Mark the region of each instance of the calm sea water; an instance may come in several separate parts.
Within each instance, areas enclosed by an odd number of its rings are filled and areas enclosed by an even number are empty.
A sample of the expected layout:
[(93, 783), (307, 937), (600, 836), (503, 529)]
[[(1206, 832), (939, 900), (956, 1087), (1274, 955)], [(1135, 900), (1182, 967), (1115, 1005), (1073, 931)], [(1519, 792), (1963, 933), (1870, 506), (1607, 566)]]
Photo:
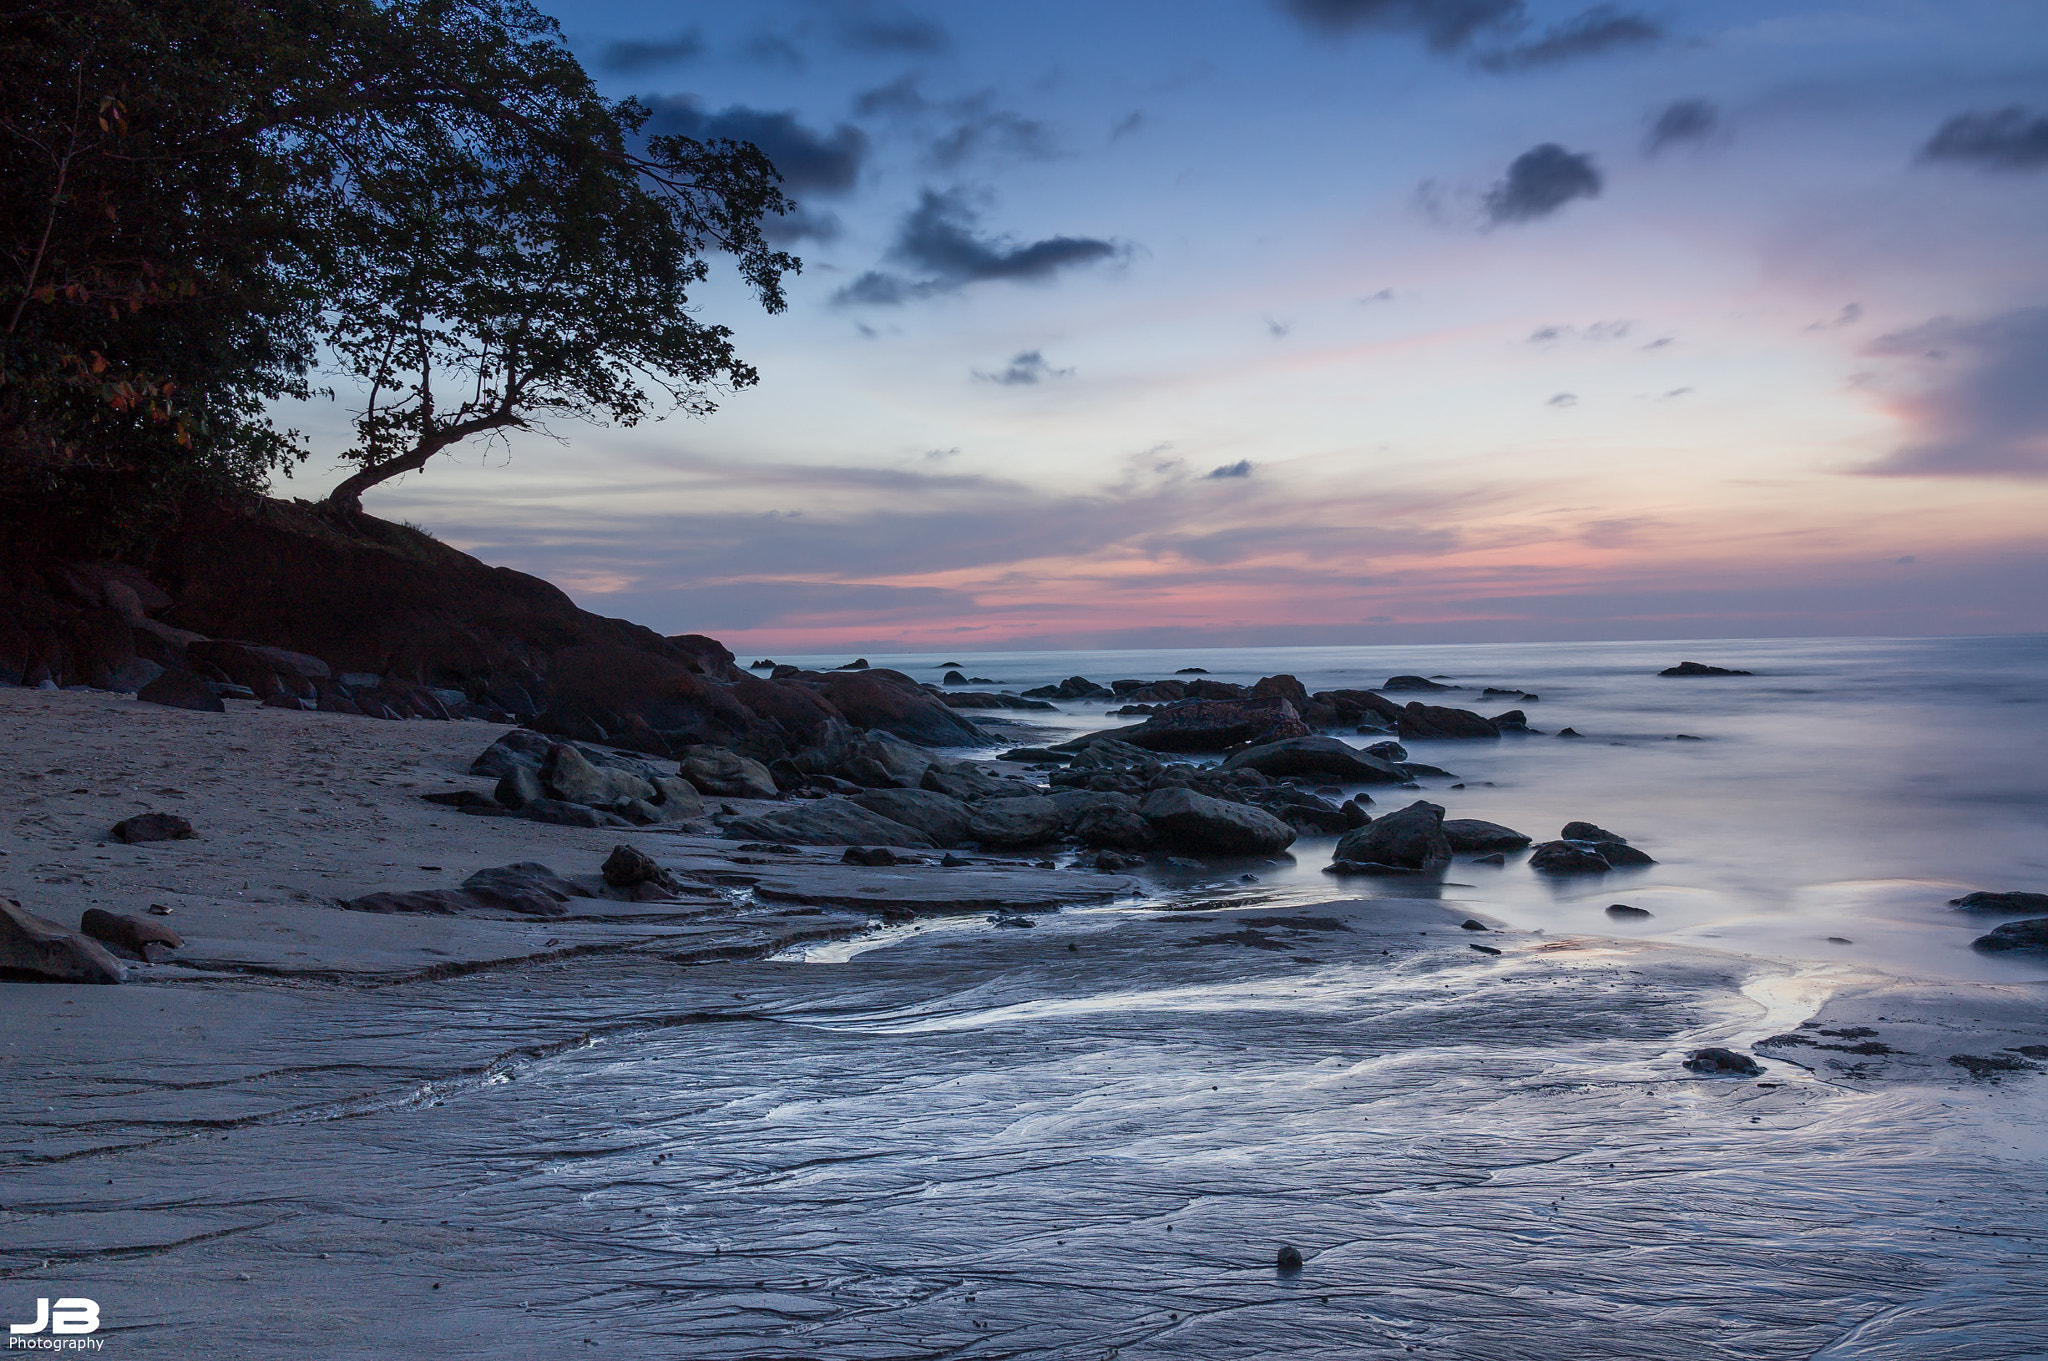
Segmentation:
[[(1968, 942), (2005, 918), (1955, 912), (1946, 901), (1974, 889), (2048, 889), (2048, 635), (1943, 639), (1840, 639), (867, 655), (869, 660), (936, 683), (949, 662), (1014, 691), (1082, 675), (1097, 681), (1162, 677), (1194, 665), (1227, 682), (1292, 673), (1311, 690), (1379, 684), (1394, 674), (1424, 674), (1458, 687), (1431, 700), (1489, 714), (1521, 706), (1542, 735), (1487, 742), (1409, 742), (1412, 758), (1454, 771), (1458, 780), (1425, 779), (1425, 791), (1375, 790), (1380, 809), (1427, 797), (1454, 816), (1494, 820), (1545, 840), (1571, 819), (1594, 820), (1656, 856), (1657, 867), (1593, 878), (1546, 879), (1512, 858), (1502, 870), (1456, 864), (1442, 893), (1520, 927), (1671, 939), (1790, 959), (1839, 961), (1925, 977), (2009, 980), (2048, 978), (2048, 960), (1979, 955)], [(1309, 898), (1416, 893), (1414, 881), (1333, 880), (1321, 874), (1335, 839), (1301, 839), (1286, 863), (1255, 868), (1263, 882)], [(1135, 721), (1108, 716), (1112, 703), (1060, 702), (1061, 713), (1023, 715), (1062, 735)], [(1754, 671), (1749, 678), (1662, 678), (1655, 673), (1683, 659)], [(1541, 697), (1526, 705), (1478, 694), (1485, 687), (1520, 687)], [(1630, 924), (1605, 915), (1610, 902), (1646, 908), (1653, 916)], [(819, 655), (776, 659), (825, 668), (849, 659)], [(1585, 736), (1576, 741), (1553, 735), (1568, 726)]]

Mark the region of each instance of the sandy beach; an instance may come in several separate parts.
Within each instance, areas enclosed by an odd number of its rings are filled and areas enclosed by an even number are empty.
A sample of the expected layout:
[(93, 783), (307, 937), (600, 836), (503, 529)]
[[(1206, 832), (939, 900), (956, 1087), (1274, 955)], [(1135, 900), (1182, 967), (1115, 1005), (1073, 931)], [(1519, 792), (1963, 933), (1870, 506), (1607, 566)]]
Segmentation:
[[(187, 946), (116, 987), (1, 982), (0, 1270), (12, 1309), (59, 1292), (99, 1301), (107, 1355), (317, 1355), (1084, 1356), (1331, 1354), (1502, 1356), (2008, 1357), (2039, 1354), (2048, 1314), (2036, 1285), (2048, 1257), (2048, 1083), (2025, 1071), (1979, 1078), (1950, 1060), (2048, 1043), (2040, 986), (1940, 983), (1591, 935), (1509, 931), (1441, 901), (1282, 894), (1220, 876), (1195, 887), (1032, 864), (849, 868), (828, 848), (765, 855), (699, 827), (595, 830), (463, 815), (419, 795), (487, 786), (467, 766), (501, 729), (483, 723), (381, 722), (232, 703), (224, 716), (162, 709), (101, 693), (0, 690), (11, 815), (0, 832), (2, 891), (52, 921), (161, 904)], [(336, 901), (379, 890), (448, 887), (482, 867), (534, 860), (586, 882), (621, 841), (654, 855), (683, 885), (674, 903), (574, 898), (565, 917), (523, 921), (347, 912)], [(101, 840), (114, 821), (147, 809), (187, 816), (198, 838), (130, 847)], [(1680, 1060), (1705, 1044), (1755, 1051), (1762, 1078), (1697, 1077)], [(977, 901), (1007, 902), (1035, 925), (1003, 930)], [(1300, 1273), (1275, 1271), (1281, 1245), (1304, 1254)]]

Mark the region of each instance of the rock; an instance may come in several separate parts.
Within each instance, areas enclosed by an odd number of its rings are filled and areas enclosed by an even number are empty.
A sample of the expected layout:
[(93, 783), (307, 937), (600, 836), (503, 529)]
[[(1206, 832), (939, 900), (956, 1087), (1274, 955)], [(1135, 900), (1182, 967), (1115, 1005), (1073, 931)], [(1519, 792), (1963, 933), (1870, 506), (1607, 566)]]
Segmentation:
[(1192, 666), (1178, 669), (1174, 674), (1179, 675), (1204, 675), (1209, 674), (1206, 668), (1196, 666)]
[(196, 838), (196, 833), (191, 825), (184, 817), (163, 813), (151, 812), (133, 816), (115, 824), (108, 834), (109, 840), (125, 844), (138, 844), (159, 841)]
[(965, 692), (947, 692), (940, 697), (949, 708), (966, 709), (991, 709), (1057, 711), (1057, 706), (1049, 701), (1023, 698), (1007, 694), (987, 692), (969, 691)]
[[(1154, 827), (1135, 808), (1099, 803), (1081, 810), (1070, 822), (1069, 833), (1085, 846), (1112, 851), (1143, 851), (1151, 847), (1155, 839)], [(1115, 863), (1109, 868), (1123, 868), (1122, 859), (1111, 856)], [(1104, 868), (1103, 856), (1097, 856), (1097, 868)]]
[(203, 712), (225, 713), (225, 706), (220, 697), (202, 681), (195, 672), (177, 670), (168, 670), (136, 691), (138, 700), (163, 706)]
[(1612, 866), (1618, 868), (1649, 866), (1657, 863), (1650, 855), (1619, 840), (1595, 842), (1592, 847)]
[(1561, 875), (1608, 872), (1613, 866), (1588, 843), (1559, 840), (1539, 844), (1528, 862), (1531, 868), (1543, 873)]
[(870, 665), (866, 658), (858, 658), (848, 663), (843, 664), (835, 670), (868, 670)]
[(1471, 863), (1475, 865), (1481, 865), (1493, 867), (1502, 867), (1506, 864), (1504, 852), (1493, 852), (1488, 854), (1475, 856)]
[(1954, 1054), (1946, 1060), (1951, 1064), (1965, 1069), (1976, 1077), (1991, 1076), (2024, 1071), (2040, 1071), (2038, 1065), (2028, 1062), (2023, 1058), (2004, 1054), (1985, 1056)]
[(1251, 695), (1256, 698), (1271, 697), (1285, 698), (1300, 713), (1306, 713), (1311, 702), (1311, 698), (1304, 685), (1292, 674), (1280, 674), (1259, 679), (1251, 688)]
[(942, 679), (942, 685), (965, 685), (969, 683), (967, 678), (960, 670), (947, 670)]
[(1365, 750), (1368, 754), (1390, 763), (1401, 763), (1408, 761), (1410, 752), (1397, 741), (1383, 741), (1369, 745)]
[(1072, 676), (1055, 685), (1041, 686), (1023, 692), (1023, 698), (1039, 700), (1098, 698), (1113, 698), (1115, 692), (1084, 677)]
[(1453, 851), (1443, 829), (1444, 808), (1428, 801), (1418, 801), (1403, 809), (1383, 815), (1366, 825), (1345, 833), (1335, 848), (1333, 860), (1414, 870), (1434, 870), (1449, 862)]
[(917, 788), (933, 759), (926, 750), (885, 731), (875, 731), (850, 739), (839, 752), (830, 773), (866, 788)]
[(723, 835), (731, 839), (794, 843), (800, 845), (884, 845), (921, 848), (935, 844), (926, 833), (873, 812), (845, 798), (835, 796), (774, 809), (758, 815), (735, 818), (724, 824)]
[(657, 776), (652, 782), (660, 796), (655, 805), (660, 811), (661, 820), (667, 822), (683, 822), (703, 816), (704, 808), (702, 796), (693, 784), (677, 776)]
[(631, 888), (641, 884), (652, 884), (663, 889), (673, 891), (677, 886), (675, 879), (648, 855), (632, 846), (621, 844), (615, 846), (601, 866), (600, 873), (606, 883), (615, 888)]
[(592, 764), (576, 747), (557, 742), (548, 748), (539, 773), (540, 785), (549, 797), (568, 803), (599, 806), (636, 798), (651, 801), (658, 795), (651, 783), (638, 775), (622, 770), (602, 769)]
[(1264, 743), (1237, 752), (1220, 764), (1223, 771), (1250, 767), (1270, 777), (1302, 775), (1324, 775), (1350, 783), (1403, 783), (1406, 777), (1387, 759), (1364, 752), (1338, 739), (1325, 736), (1305, 736)]
[(439, 805), (460, 809), (483, 808), (496, 808), (501, 806), (491, 797), (469, 789), (432, 792), (421, 795), (422, 800)]
[(1532, 838), (1498, 824), (1474, 819), (1458, 819), (1443, 821), (1442, 830), (1454, 853), (1482, 853), (1498, 851), (1518, 850), (1531, 844)]
[(1027, 797), (1043, 793), (1036, 785), (1000, 775), (986, 766), (972, 762), (935, 763), (927, 769), (921, 782), (922, 788), (968, 802), (994, 798)]
[(982, 732), (906, 674), (885, 668), (857, 671), (833, 671), (810, 683), (853, 727), (863, 729), (879, 729), (924, 746), (938, 747), (979, 745), (987, 740)]
[(974, 809), (967, 836), (985, 846), (1015, 847), (1039, 844), (1057, 838), (1066, 820), (1059, 806), (1041, 794), (1034, 795), (994, 799), (983, 802)]
[(108, 984), (125, 982), (127, 968), (101, 945), (84, 934), (24, 911), (18, 902), (0, 898), (0, 973), (18, 973), (55, 982)]
[(1416, 700), (1402, 708), (1398, 721), (1398, 731), (1404, 739), (1477, 739), (1498, 738), (1501, 732), (1491, 721), (1475, 713), (1460, 709), (1426, 705)]
[(1656, 673), (1664, 677), (1721, 676), (1749, 676), (1754, 673), (1745, 670), (1731, 669), (1707, 665), (1694, 661), (1686, 661)]
[(547, 797), (546, 791), (542, 788), (538, 774), (535, 770), (520, 766), (512, 769), (499, 779), (492, 798), (502, 807), (513, 810), (522, 810), (529, 804)]
[(1696, 1073), (1720, 1075), (1759, 1076), (1764, 1071), (1752, 1056), (1721, 1047), (1708, 1047), (1691, 1052), (1683, 1065)]
[(281, 690), (301, 698), (314, 698), (311, 681), (331, 679), (333, 672), (326, 662), (309, 654), (247, 643), (203, 638), (186, 644), (186, 655), (193, 661), (214, 667), (231, 681), (250, 689), (259, 700)]
[(116, 949), (124, 955), (154, 962), (184, 945), (182, 937), (167, 925), (142, 916), (119, 914), (92, 907), (84, 912), (79, 928), (82, 933)]
[(541, 798), (527, 802), (519, 811), (522, 816), (534, 821), (556, 825), (583, 827), (623, 826), (629, 824), (614, 815), (586, 805), (550, 798)]
[(1645, 919), (1654, 915), (1647, 910), (1624, 904), (1611, 904), (1605, 910), (1606, 914), (1617, 919)]
[(853, 802), (870, 812), (923, 833), (935, 846), (954, 846), (966, 838), (973, 812), (963, 801), (948, 795), (925, 789), (890, 788), (873, 790), (854, 796)]
[(1963, 910), (2000, 913), (2048, 912), (2048, 894), (2019, 891), (1977, 891), (1949, 901), (1949, 905)]
[(1564, 825), (1559, 834), (1561, 839), (1577, 841), (1626, 843), (1626, 838), (1617, 835), (1588, 822), (1575, 820)]
[(905, 862), (887, 847), (865, 847), (849, 846), (842, 856), (842, 863), (870, 867), (894, 866)]
[(1073, 759), (1069, 753), (1055, 751), (1048, 748), (1025, 747), (1012, 749), (1000, 755), (997, 759), (1008, 762), (1014, 762), (1038, 765), (1062, 765)]
[(1484, 924), (1473, 918), (1469, 918), (1460, 923), (1460, 928), (1469, 931), (1487, 931), (1491, 929)]
[(1993, 952), (2033, 949), (2048, 949), (2048, 917), (2006, 923), (1971, 942), (1975, 949)]
[(680, 763), (680, 775), (703, 794), (719, 797), (774, 799), (779, 792), (773, 778), (761, 763), (724, 748), (700, 745), (691, 750)]
[(522, 728), (506, 732), (475, 758), (468, 771), (471, 775), (486, 778), (500, 778), (516, 769), (524, 769), (537, 774), (550, 746), (554, 745), (553, 740), (541, 734)]
[(1276, 1269), (1284, 1274), (1297, 1273), (1303, 1269), (1303, 1257), (1299, 1249), (1291, 1245), (1283, 1245), (1276, 1254)]
[(1416, 675), (1400, 675), (1389, 678), (1379, 689), (1386, 691), (1441, 691), (1456, 688)]
[(1283, 698), (1270, 698), (1235, 700), (1186, 700), (1157, 712), (1141, 724), (1109, 733), (1110, 738), (1151, 751), (1219, 751), (1249, 743), (1257, 744), (1313, 735), (1290, 703)]
[(1493, 716), (1487, 720), (1498, 730), (1503, 732), (1512, 731), (1528, 731), (1527, 713), (1519, 709), (1513, 709)]
[(1339, 811), (1345, 821), (1347, 830), (1364, 826), (1372, 821), (1372, 817), (1366, 810), (1372, 801), (1369, 796), (1361, 795), (1353, 795), (1340, 806)]
[(1580, 733), (1574, 728), (1568, 726), (1559, 730), (1556, 735), (1560, 738), (1575, 739), (1582, 738), (1584, 735)]
[(1275, 853), (1292, 844), (1298, 835), (1293, 827), (1263, 809), (1229, 802), (1181, 788), (1167, 787), (1151, 792), (1139, 807), (1140, 816), (1151, 825), (1157, 842), (1169, 848), (1213, 855), (1250, 855)]

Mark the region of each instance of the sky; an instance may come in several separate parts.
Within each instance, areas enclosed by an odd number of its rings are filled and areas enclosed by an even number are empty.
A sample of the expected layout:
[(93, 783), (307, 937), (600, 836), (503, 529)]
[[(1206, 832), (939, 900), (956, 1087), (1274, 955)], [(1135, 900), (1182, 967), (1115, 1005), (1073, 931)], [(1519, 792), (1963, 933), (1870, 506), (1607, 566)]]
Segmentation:
[[(697, 301), (762, 375), (709, 415), (615, 429), (571, 424), (452, 454), (365, 499), (371, 512), (417, 523), (484, 560), (548, 577), (587, 608), (756, 653), (2048, 632), (2048, 7), (2035, 0), (1687, 0), (1641, 7), (1507, 0), (1046, 0), (1034, 2), (541, 0), (604, 91), (645, 101), (654, 131), (752, 139), (775, 160), (799, 209), (775, 233), (804, 262), (785, 313), (765, 316), (721, 262)], [(283, 494), (325, 491), (346, 422), (319, 410), (294, 416), (319, 451)]]

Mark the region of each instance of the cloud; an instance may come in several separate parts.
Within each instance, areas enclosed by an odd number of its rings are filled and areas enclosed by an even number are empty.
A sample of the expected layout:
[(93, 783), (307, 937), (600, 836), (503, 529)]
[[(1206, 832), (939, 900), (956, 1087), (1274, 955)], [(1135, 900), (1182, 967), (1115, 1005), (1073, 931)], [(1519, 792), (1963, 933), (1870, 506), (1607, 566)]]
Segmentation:
[(1124, 137), (1136, 133), (1147, 121), (1147, 115), (1141, 110), (1133, 110), (1121, 118), (1110, 130), (1107, 140), (1114, 142)]
[(694, 26), (669, 39), (653, 41), (618, 41), (605, 46), (598, 63), (606, 70), (618, 73), (630, 73), (690, 61), (703, 54), (705, 45), (701, 30)]
[(1576, 394), (1565, 392), (1554, 394), (1545, 404), (1554, 408), (1563, 408), (1577, 405), (1579, 400)]
[(806, 240), (828, 242), (837, 239), (842, 233), (842, 223), (836, 214), (799, 205), (789, 213), (764, 219), (762, 229), (764, 237), (774, 245), (783, 246)]
[(1548, 30), (1538, 38), (1481, 55), (1477, 64), (1495, 72), (1510, 72), (1559, 63), (1623, 48), (1651, 46), (1664, 40), (1663, 27), (1640, 15), (1621, 13), (1608, 6), (1599, 6)]
[(1645, 140), (1645, 153), (1654, 155), (1676, 144), (1703, 140), (1711, 136), (1721, 126), (1718, 108), (1708, 100), (1696, 98), (1675, 101), (1667, 105), (1652, 118)]
[(1505, 178), (1489, 191), (1485, 199), (1486, 216), (1495, 224), (1526, 222), (1549, 216), (1574, 199), (1598, 197), (1604, 183), (1589, 154), (1571, 152), (1556, 143), (1544, 143), (1524, 153), (1512, 162)]
[(1205, 475), (1205, 480), (1241, 479), (1251, 477), (1254, 465), (1248, 460), (1240, 460), (1234, 463), (1217, 467)]
[(876, 270), (867, 271), (835, 296), (841, 304), (891, 305), (958, 289), (972, 282), (991, 280), (1042, 282), (1071, 267), (1102, 261), (1120, 255), (1120, 248), (1108, 241), (1085, 237), (1053, 236), (1018, 245), (1007, 238), (984, 237), (978, 233), (978, 216), (960, 189), (941, 193), (926, 188), (917, 207), (904, 218), (889, 257), (926, 275), (917, 280)]
[(1392, 287), (1384, 287), (1374, 293), (1356, 298), (1355, 302), (1360, 305), (1367, 305), (1380, 302), (1393, 301), (1396, 295)]
[(854, 187), (868, 147), (867, 138), (858, 128), (841, 123), (828, 135), (803, 127), (792, 112), (774, 112), (734, 105), (714, 114), (705, 111), (693, 96), (661, 96), (645, 100), (653, 112), (647, 127), (652, 134), (686, 136), (700, 141), (723, 138), (753, 143), (773, 162), (791, 190), (823, 194), (841, 194)]
[(1634, 329), (1635, 323), (1629, 320), (1597, 321), (1582, 327), (1563, 324), (1543, 326), (1532, 332), (1527, 339), (1529, 343), (1547, 345), (1574, 338), (1593, 343), (1606, 343), (1626, 339)]
[(1809, 331), (1823, 331), (1839, 329), (1854, 324), (1860, 320), (1863, 314), (1863, 308), (1859, 303), (1851, 302), (1844, 305), (1832, 319), (1825, 321), (1816, 321), (1803, 328)]
[(850, 51), (885, 54), (934, 55), (951, 49), (951, 37), (944, 27), (930, 18), (909, 14), (882, 16), (849, 12), (841, 17), (837, 27), (837, 36), (841, 46)]
[(1059, 154), (1045, 125), (1020, 113), (997, 106), (994, 90), (984, 90), (947, 100), (931, 100), (920, 91), (916, 74), (907, 74), (892, 82), (861, 93), (855, 100), (855, 113), (869, 117), (885, 117), (922, 127), (926, 136), (925, 156), (935, 166), (951, 169), (979, 154), (1002, 154), (1028, 160), (1049, 160)]
[(1271, 318), (1264, 318), (1264, 324), (1269, 336), (1274, 339), (1283, 339), (1290, 335), (1293, 329), (1293, 323), (1284, 322)]
[(1282, 10), (1311, 30), (1334, 38), (1362, 29), (1413, 34), (1439, 54), (1475, 53), (1478, 65), (1495, 72), (1512, 72), (1659, 42), (1666, 34), (1661, 25), (1646, 17), (1601, 4), (1527, 39), (1530, 21), (1525, 0), (1277, 0)]
[(2010, 106), (1996, 111), (1963, 113), (1949, 119), (1920, 150), (1920, 159), (1928, 161), (1953, 161), (1999, 171), (2021, 171), (2048, 168), (2048, 117), (2021, 106)]
[(2048, 308), (2030, 308), (1972, 322), (1943, 318), (1880, 338), (1869, 347), (1868, 354), (1906, 360), (1918, 374), (1914, 389), (1892, 405), (1912, 433), (1909, 442), (1863, 472), (1881, 475), (1938, 476), (2048, 477), (2048, 324)]
[(1006, 368), (998, 372), (988, 373), (977, 370), (974, 375), (977, 380), (992, 382), (1007, 386), (1034, 385), (1045, 379), (1071, 376), (1075, 371), (1071, 368), (1055, 368), (1048, 363), (1038, 349), (1016, 353)]

